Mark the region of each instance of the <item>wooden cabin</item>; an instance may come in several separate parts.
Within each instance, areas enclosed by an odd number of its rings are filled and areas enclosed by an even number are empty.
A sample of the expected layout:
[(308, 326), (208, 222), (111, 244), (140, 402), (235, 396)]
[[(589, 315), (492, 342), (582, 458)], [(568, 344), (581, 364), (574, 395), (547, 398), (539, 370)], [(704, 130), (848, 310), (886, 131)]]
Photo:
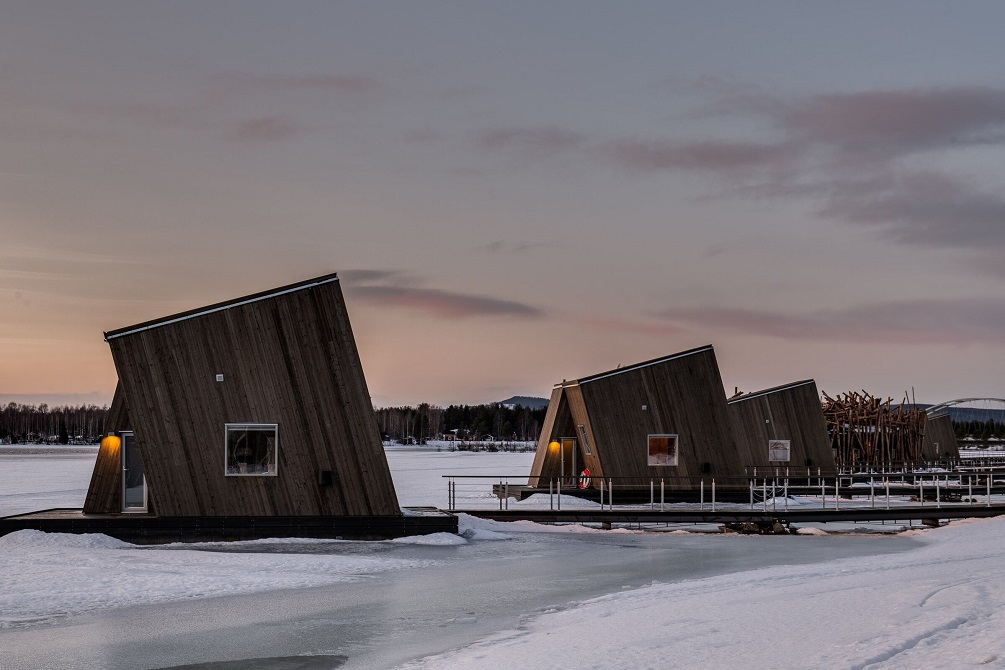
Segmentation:
[(922, 445), (922, 460), (930, 463), (940, 461), (958, 461), (960, 457), (959, 447), (951, 417), (949, 413), (935, 416), (928, 416), (925, 423), (925, 430)]
[(401, 515), (338, 279), (333, 274), (104, 333), (119, 379), (105, 432), (121, 439), (105, 441), (99, 453), (84, 506), (85, 514), (147, 513), (165, 517), (272, 517)]
[(714, 476), (721, 486), (748, 486), (742, 478), (749, 457), (739, 450), (730, 422), (721, 378), (712, 346), (707, 346), (555, 385), (551, 397), (531, 472), (530, 487), (546, 489), (560, 479), (567, 486), (599, 487), (600, 478), (609, 478), (617, 489), (649, 489), (651, 481), (664, 479), (668, 490), (695, 490), (705, 478), (706, 487)]
[(749, 393), (729, 399), (727, 404), (736, 440), (748, 459), (747, 465), (757, 467), (759, 471), (773, 471), (778, 468), (788, 468), (795, 473), (810, 468), (815, 472), (819, 468), (826, 472), (834, 472), (835, 462), (817, 388), (814, 380), (805, 380), (786, 385)]

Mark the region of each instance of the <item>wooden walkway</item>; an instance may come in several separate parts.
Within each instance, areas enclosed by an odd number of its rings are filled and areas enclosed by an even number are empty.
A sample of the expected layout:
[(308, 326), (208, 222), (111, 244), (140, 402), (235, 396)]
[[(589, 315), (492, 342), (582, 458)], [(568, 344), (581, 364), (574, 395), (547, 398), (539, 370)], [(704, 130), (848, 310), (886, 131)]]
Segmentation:
[(401, 516), (367, 516), (181, 517), (163, 517), (141, 514), (97, 515), (83, 514), (82, 510), (60, 508), (0, 518), (0, 536), (19, 530), (31, 529), (49, 532), (76, 533), (102, 533), (131, 543), (146, 544), (249, 540), (280, 537), (375, 540), (441, 532), (458, 533), (458, 521), (455, 515), (432, 508), (406, 508), (406, 514)]
[(792, 523), (823, 522), (924, 521), (936, 521), (940, 519), (982, 518), (1005, 515), (1005, 505), (980, 506), (976, 505), (926, 505), (899, 506), (888, 509), (860, 507), (817, 509), (798, 508), (787, 511), (758, 508), (753, 509), (697, 510), (692, 509), (680, 510), (617, 509), (613, 510), (503, 510), (469, 509), (452, 511), (486, 519), (501, 521), (525, 520), (540, 523), (589, 523), (612, 524), (677, 523), (770, 523), (776, 521)]

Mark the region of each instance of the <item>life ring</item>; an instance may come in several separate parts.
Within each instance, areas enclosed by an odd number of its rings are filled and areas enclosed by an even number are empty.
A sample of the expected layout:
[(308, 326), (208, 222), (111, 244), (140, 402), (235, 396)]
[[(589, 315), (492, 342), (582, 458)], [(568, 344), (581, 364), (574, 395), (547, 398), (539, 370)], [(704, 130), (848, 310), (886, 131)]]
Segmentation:
[(584, 469), (579, 476), (578, 485), (579, 489), (585, 489), (589, 486), (590, 482), (590, 472), (588, 469)]

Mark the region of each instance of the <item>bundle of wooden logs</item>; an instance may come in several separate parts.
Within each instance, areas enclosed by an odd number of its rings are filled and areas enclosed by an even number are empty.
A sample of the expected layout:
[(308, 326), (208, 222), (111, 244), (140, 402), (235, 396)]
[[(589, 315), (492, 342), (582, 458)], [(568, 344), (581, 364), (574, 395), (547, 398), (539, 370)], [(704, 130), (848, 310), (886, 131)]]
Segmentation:
[(822, 407), (837, 466), (862, 468), (891, 467), (920, 464), (926, 417), (925, 413), (905, 396), (904, 402), (898, 405), (893, 404), (892, 399), (882, 400), (864, 391), (839, 394), (836, 399), (823, 392)]

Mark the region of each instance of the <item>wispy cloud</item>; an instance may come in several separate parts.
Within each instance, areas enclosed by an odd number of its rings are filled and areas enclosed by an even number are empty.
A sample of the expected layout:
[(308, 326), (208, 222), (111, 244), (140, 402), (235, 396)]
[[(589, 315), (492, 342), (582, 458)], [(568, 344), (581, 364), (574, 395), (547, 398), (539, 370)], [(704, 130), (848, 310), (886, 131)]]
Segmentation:
[(486, 296), (416, 286), (421, 280), (401, 272), (375, 269), (358, 269), (338, 273), (346, 286), (346, 290), (354, 299), (387, 307), (407, 308), (440, 318), (508, 317), (521, 318), (542, 318), (545, 314), (538, 308), (525, 303)]
[(332, 94), (366, 94), (376, 91), (379, 87), (378, 81), (374, 78), (366, 76), (338, 74), (284, 74), (266, 73), (228, 72), (215, 75), (209, 81), (212, 92), (218, 95), (239, 95), (249, 93), (285, 93), (317, 91)]
[(578, 132), (554, 126), (530, 126), (526, 127), (517, 127), (495, 128), (482, 131), (475, 136), (475, 143), (483, 149), (495, 151), (505, 150), (516, 151), (535, 156), (543, 156), (556, 154), (580, 147), (586, 141), (586, 136)]
[(505, 316), (523, 318), (539, 318), (544, 315), (541, 310), (528, 304), (489, 297), (435, 289), (412, 288), (395, 286), (357, 286), (351, 289), (353, 296), (361, 300), (390, 307), (405, 307), (443, 318), (463, 318), (493, 316)]
[(603, 145), (602, 150), (609, 158), (626, 167), (647, 172), (674, 170), (721, 171), (777, 166), (792, 161), (796, 154), (795, 148), (782, 144), (765, 144), (742, 142), (708, 141), (696, 142), (678, 142), (662, 140), (617, 140)]
[[(947, 87), (895, 89), (802, 96), (779, 96), (753, 86), (715, 80), (688, 88), (704, 97), (703, 115), (729, 115), (766, 122), (764, 132), (769, 140), (738, 140), (734, 138), (601, 137), (553, 126), (496, 128), (484, 131), (476, 143), (482, 150), (511, 151), (534, 160), (543, 156), (573, 155), (583, 164), (606, 164), (637, 173), (692, 172), (718, 176), (718, 196), (798, 199), (815, 203), (820, 217), (875, 228), (881, 235), (900, 244), (965, 249), (1005, 248), (1005, 189), (982, 187), (969, 176), (953, 172), (941, 158), (954, 150), (976, 146), (995, 147), (1005, 146), (1005, 89), (985, 87)], [(922, 154), (928, 168), (917, 167)]]
[(277, 115), (275, 116), (266, 116), (244, 120), (236, 123), (225, 133), (225, 137), (229, 140), (237, 142), (266, 142), (286, 139), (296, 134), (303, 128), (291, 118), (285, 115)]
[(672, 309), (658, 315), (672, 323), (687, 328), (776, 337), (791, 340), (811, 339), (910, 345), (925, 343), (955, 344), (1000, 343), (1005, 323), (1005, 299), (977, 299), (894, 301), (834, 310), (823, 310), (801, 314), (790, 314), (735, 308), (701, 307)]
[(526, 241), (512, 241), (496, 240), (477, 247), (477, 250), (484, 251), (495, 254), (506, 253), (523, 253), (542, 246), (542, 243)]

